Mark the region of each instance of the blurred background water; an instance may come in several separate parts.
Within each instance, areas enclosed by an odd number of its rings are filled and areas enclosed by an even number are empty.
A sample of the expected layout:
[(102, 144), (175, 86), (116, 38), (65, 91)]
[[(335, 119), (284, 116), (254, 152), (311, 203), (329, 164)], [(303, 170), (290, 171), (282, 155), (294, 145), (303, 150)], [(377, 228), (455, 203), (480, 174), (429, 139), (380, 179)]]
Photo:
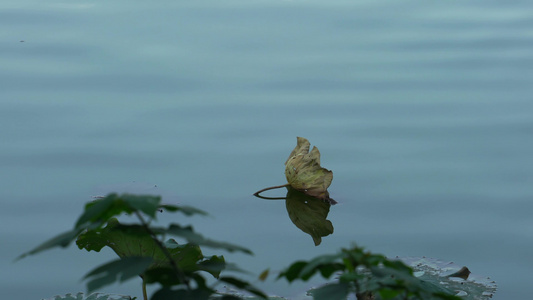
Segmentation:
[[(166, 202), (192, 205), (208, 211), (213, 217), (186, 219), (176, 215), (162, 216), (162, 221), (192, 223), (198, 231), (210, 237), (246, 246), (254, 251), (255, 256), (225, 255), (242, 267), (257, 274), (268, 267), (275, 273), (294, 261), (333, 252), (354, 242), (386, 256), (428, 256), (468, 266), (473, 273), (490, 276), (500, 285), (495, 299), (527, 299), (530, 295), (533, 239), (533, 140), (533, 4), (529, 1), (428, 2), (424, 1), (123, 1), (7, 1), (0, 3), (0, 122), (1, 258), (0, 292), (4, 299), (39, 299), (86, 289), (80, 279), (89, 269), (114, 257), (113, 253), (84, 253), (75, 247), (57, 249), (13, 263), (14, 257), (72, 226), (86, 201), (113, 190), (161, 194)], [(264, 187), (285, 183), (283, 163), (296, 144), (296, 135), (308, 138), (322, 152), (322, 165), (335, 173), (330, 195), (339, 202), (328, 215), (336, 231), (315, 248), (311, 237), (292, 225), (283, 202), (256, 199), (251, 194)], [(295, 298), (313, 283), (289, 285), (270, 280), (257, 284), (272, 294)], [(108, 287), (102, 291), (140, 296), (140, 281)]]

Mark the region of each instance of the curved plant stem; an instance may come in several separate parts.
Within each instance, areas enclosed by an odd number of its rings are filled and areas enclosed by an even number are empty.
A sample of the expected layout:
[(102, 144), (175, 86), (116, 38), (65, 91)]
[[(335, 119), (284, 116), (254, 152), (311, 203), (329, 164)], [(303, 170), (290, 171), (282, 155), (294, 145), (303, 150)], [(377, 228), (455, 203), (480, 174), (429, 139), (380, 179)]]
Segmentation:
[(260, 190), (253, 194), (255, 196), (260, 197), (259, 194), (265, 191), (275, 189), (286, 187), (291, 185), (287, 183), (288, 184), (281, 185), (265, 188), (261, 190)]
[[(191, 288), (188, 279), (178, 267), (168, 250), (161, 242), (150, 228), (142, 216), (138, 211), (134, 211), (135, 214), (139, 219), (142, 225), (145, 229), (150, 235), (156, 244), (162, 251), (169, 261), (169, 262), (174, 270), (181, 281), (183, 281), (188, 290)], [(143, 283), (144, 285), (144, 281), (143, 279)]]
[(254, 195), (257, 197), (262, 199), (271, 200), (285, 200), (288, 198), (284, 197), (269, 197), (258, 195)]
[(143, 277), (142, 282), (142, 286), (143, 298), (144, 300), (148, 300), (146, 289), (146, 283)]

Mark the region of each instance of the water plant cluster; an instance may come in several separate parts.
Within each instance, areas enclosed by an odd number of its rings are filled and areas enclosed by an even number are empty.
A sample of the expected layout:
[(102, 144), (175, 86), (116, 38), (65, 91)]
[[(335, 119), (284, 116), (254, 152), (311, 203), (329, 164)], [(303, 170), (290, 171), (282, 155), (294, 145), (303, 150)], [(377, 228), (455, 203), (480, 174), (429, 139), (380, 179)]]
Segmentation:
[[(267, 299), (267, 294), (246, 281), (234, 276), (225, 276), (226, 271), (243, 271), (234, 264), (227, 263), (223, 255), (205, 256), (202, 251), (203, 247), (218, 249), (230, 252), (252, 253), (249, 249), (228, 242), (209, 239), (198, 233), (190, 226), (173, 223), (163, 227), (153, 225), (160, 211), (180, 213), (186, 216), (207, 214), (203, 211), (189, 206), (162, 204), (160, 196), (122, 194), (110, 194), (105, 197), (87, 203), (83, 212), (72, 229), (58, 235), (19, 257), (22, 258), (55, 247), (66, 247), (74, 241), (80, 249), (98, 252), (105, 247), (109, 247), (117, 254), (118, 258), (95, 268), (87, 273), (84, 278), (87, 282), (87, 293), (95, 292), (104, 286), (140, 277), (142, 281), (141, 287), (144, 300), (191, 299), (241, 299), (247, 297)], [(389, 260), (384, 256), (371, 253), (357, 246), (342, 249), (337, 253), (318, 257), (309, 261), (296, 261), (279, 274), (276, 279), (291, 282), (298, 280), (306, 281), (316, 274), (331, 280), (328, 284), (310, 291), (310, 295), (315, 299), (345, 299), (350, 294), (355, 294), (358, 299), (460, 299), (454, 292), (419, 279), (413, 275), (413, 269), (398, 260)], [(131, 215), (137, 219), (134, 223), (122, 223), (116, 218), (122, 215)], [(226, 293), (217, 288), (223, 285), (232, 286), (241, 293)], [(149, 297), (146, 291), (147, 284), (158, 284), (158, 289)], [(178, 242), (173, 238), (167, 237), (174, 237), (185, 242)], [(267, 275), (262, 273), (261, 278), (265, 279)]]
[[(224, 241), (216, 241), (205, 237), (189, 226), (173, 223), (163, 227), (154, 225), (159, 212), (181, 213), (185, 216), (208, 214), (194, 207), (163, 204), (160, 196), (123, 194), (113, 193), (88, 203), (72, 229), (58, 235), (19, 257), (35, 254), (54, 247), (68, 247), (74, 240), (79, 249), (99, 252), (105, 247), (109, 247), (117, 254), (118, 258), (95, 268), (85, 275), (88, 293), (96, 291), (104, 286), (141, 277), (143, 300), (208, 299), (232, 300), (245, 298), (280, 299), (268, 295), (248, 282), (234, 276), (226, 276), (227, 271), (244, 272), (234, 264), (227, 263), (223, 255), (205, 256), (202, 247), (252, 254), (250, 249)], [(308, 261), (296, 261), (277, 275), (277, 280), (283, 279), (292, 282), (298, 280), (307, 281), (317, 273), (327, 280), (327, 284), (310, 290), (308, 295), (317, 300), (342, 300), (353, 294), (358, 300), (391, 299), (451, 300), (466, 299), (456, 296), (456, 285), (429, 269), (424, 270), (430, 277), (415, 276), (413, 269), (400, 260), (391, 260), (382, 255), (371, 253), (358, 246), (342, 249), (337, 253), (320, 256)], [(327, 218), (330, 206), (336, 203), (329, 195), (328, 188), (333, 180), (333, 172), (320, 166), (320, 154), (316, 146), (310, 151), (310, 143), (306, 138), (298, 137), (296, 146), (285, 163), (287, 184), (264, 189), (255, 193), (259, 198), (261, 192), (275, 188), (286, 187), (288, 191), (284, 198), (290, 218), (297, 227), (311, 235), (316, 247), (321, 243), (321, 238), (333, 233), (333, 225)], [(489, 299), (496, 287), (490, 285), (487, 293), (483, 284), (467, 283), (467, 288), (461, 288), (467, 299)], [(95, 293), (86, 297), (79, 293), (53, 299), (100, 300), (131, 299), (131, 296), (115, 296)], [(467, 269), (447, 276), (467, 279), (470, 273)], [(121, 223), (118, 218), (124, 215), (134, 216), (135, 223)], [(146, 286), (154, 283), (158, 288), (149, 298)], [(228, 285), (236, 289), (238, 293), (221, 291), (218, 287)], [(259, 276), (259, 280), (266, 280), (269, 272), (265, 271)]]

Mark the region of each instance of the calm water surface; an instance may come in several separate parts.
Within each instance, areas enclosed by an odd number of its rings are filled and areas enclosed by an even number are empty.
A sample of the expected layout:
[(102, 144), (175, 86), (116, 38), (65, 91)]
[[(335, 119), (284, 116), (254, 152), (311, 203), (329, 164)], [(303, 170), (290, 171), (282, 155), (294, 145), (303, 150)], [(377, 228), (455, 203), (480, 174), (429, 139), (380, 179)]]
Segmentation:
[[(20, 0), (0, 3), (0, 150), (2, 211), (0, 292), (4, 299), (35, 299), (84, 290), (83, 275), (94, 266), (114, 257), (114, 253), (84, 253), (73, 247), (53, 250), (13, 263), (14, 257), (73, 225), (85, 201), (114, 190), (161, 194), (167, 202), (193, 205), (211, 213), (212, 217), (183, 219), (179, 216), (162, 216), (161, 222), (191, 222), (200, 233), (250, 247), (256, 256), (227, 255), (228, 259), (257, 274), (268, 267), (277, 272), (296, 260), (333, 252), (354, 242), (388, 256), (428, 256), (468, 266), (475, 274), (487, 275), (499, 283), (496, 299), (526, 299), (530, 297), (533, 239), (533, 104), (531, 100), (533, 89), (533, 5), (527, 1), (472, 1), (465, 3), (410, 1), (205, 1), (189, 2), (97, 1), (85, 2)], [(255, 190), (285, 182), (283, 164), (296, 143), (296, 135), (308, 138), (322, 152), (322, 164), (335, 172), (330, 194), (339, 202), (328, 215), (336, 231), (315, 248), (312, 238), (293, 226), (283, 202), (254, 199)], [(289, 285), (271, 280), (259, 285), (271, 293), (294, 298), (314, 283)], [(106, 292), (140, 296), (139, 281), (104, 288)]]

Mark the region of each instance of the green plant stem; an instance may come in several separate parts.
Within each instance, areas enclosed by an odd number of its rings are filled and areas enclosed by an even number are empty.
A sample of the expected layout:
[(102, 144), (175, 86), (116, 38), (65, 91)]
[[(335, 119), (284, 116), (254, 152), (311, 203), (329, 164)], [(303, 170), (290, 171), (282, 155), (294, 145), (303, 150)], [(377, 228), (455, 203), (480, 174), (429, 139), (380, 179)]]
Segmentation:
[(143, 298), (144, 300), (148, 300), (146, 288), (146, 283), (143, 277), (142, 282), (142, 286)]
[(253, 194), (254, 196), (258, 196), (259, 198), (259, 194), (265, 191), (275, 189), (286, 187), (291, 185), (288, 182), (287, 184), (275, 186), (262, 189)]
[[(150, 235), (156, 244), (162, 251), (169, 261), (172, 267), (181, 281), (185, 283), (187, 290), (190, 290), (190, 286), (189, 281), (185, 275), (183, 273), (178, 267), (176, 263), (172, 258), (171, 254), (168, 251), (168, 250), (161, 242), (157, 237), (153, 231), (149, 228), (148, 224), (144, 219), (141, 214), (137, 211), (135, 211), (136, 216), (138, 217), (142, 225), (145, 229)], [(143, 280), (143, 285), (144, 283), (144, 278)]]

